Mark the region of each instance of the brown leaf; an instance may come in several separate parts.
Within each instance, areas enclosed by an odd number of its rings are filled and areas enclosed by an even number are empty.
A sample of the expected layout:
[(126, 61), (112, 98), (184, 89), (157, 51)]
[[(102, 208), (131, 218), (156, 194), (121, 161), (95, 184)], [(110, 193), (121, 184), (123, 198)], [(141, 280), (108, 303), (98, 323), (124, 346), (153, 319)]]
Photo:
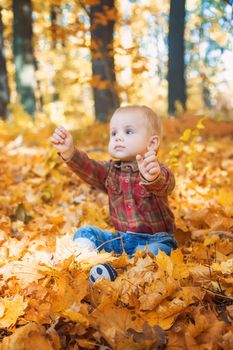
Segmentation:
[(159, 326), (155, 325), (153, 328), (148, 325), (149, 324), (145, 322), (143, 326), (143, 328), (142, 332), (138, 332), (133, 329), (128, 329), (127, 333), (132, 336), (133, 339), (135, 343), (140, 343), (144, 349), (144, 345), (151, 341), (150, 348), (151, 349), (155, 350), (164, 348), (167, 342), (167, 338), (166, 334)]
[(2, 350), (36, 350), (40, 349), (47, 350), (61, 350), (61, 345), (59, 339), (57, 335), (51, 339), (49, 335), (46, 334), (44, 326), (37, 325), (33, 323), (28, 324), (19, 328), (10, 336), (3, 339), (2, 346)]

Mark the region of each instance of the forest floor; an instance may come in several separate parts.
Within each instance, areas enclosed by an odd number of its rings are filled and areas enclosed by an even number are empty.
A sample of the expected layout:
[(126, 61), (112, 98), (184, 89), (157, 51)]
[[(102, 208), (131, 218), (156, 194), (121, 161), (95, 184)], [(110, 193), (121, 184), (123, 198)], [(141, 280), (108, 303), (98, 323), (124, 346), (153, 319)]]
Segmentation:
[[(18, 129), (1, 124), (0, 137), (0, 258), (0, 287), (1, 291), (0, 308), (0, 350), (44, 350), (113, 349), (122, 350), (165, 349), (174, 350), (219, 349), (230, 350), (233, 340), (233, 191), (233, 122), (199, 121), (199, 117), (187, 115), (177, 119), (165, 119), (164, 124), (164, 139), (159, 155), (161, 161), (171, 166), (176, 176), (176, 188), (169, 200), (176, 219), (177, 229), (175, 235), (180, 247), (169, 256), (162, 252), (155, 256), (139, 251), (131, 261), (127, 255), (118, 256), (104, 252), (76, 254), (72, 236), (77, 228), (85, 224), (112, 229), (109, 219), (107, 196), (90, 187), (69, 171), (47, 141), (53, 128), (29, 129), (20, 133)], [(94, 159), (107, 159), (108, 126), (96, 125), (73, 133), (77, 143)], [(113, 282), (102, 280), (89, 287), (88, 276), (91, 267), (99, 263), (110, 263), (118, 271), (118, 278)]]

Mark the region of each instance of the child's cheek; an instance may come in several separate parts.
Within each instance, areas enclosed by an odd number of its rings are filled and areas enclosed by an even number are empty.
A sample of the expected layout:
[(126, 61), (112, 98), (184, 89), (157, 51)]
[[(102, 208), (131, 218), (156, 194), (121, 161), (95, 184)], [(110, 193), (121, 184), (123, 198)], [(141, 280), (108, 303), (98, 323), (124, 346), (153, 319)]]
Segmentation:
[(111, 155), (113, 151), (113, 146), (111, 142), (110, 141), (108, 147), (108, 151)]

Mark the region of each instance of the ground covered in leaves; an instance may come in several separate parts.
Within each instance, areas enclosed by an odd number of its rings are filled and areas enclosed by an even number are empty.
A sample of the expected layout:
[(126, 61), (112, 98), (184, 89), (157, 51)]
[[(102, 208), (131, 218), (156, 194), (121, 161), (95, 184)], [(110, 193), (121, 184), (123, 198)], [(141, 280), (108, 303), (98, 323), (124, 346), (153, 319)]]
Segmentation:
[[(159, 158), (173, 167), (176, 174), (177, 186), (169, 201), (176, 216), (177, 228), (176, 237), (179, 243), (179, 249), (173, 251), (170, 257), (162, 252), (155, 256), (139, 251), (133, 260), (124, 255), (116, 256), (105, 252), (77, 254), (71, 238), (77, 228), (84, 224), (96, 225), (102, 228), (111, 228), (106, 196), (85, 184), (67, 169), (46, 140), (52, 130), (15, 134), (2, 124), (0, 147), (0, 291), (0, 350), (42, 350), (115, 349), (119, 350), (148, 349), (190, 350), (203, 349), (231, 349), (233, 341), (233, 211), (233, 168), (232, 123), (193, 122), (191, 118), (181, 121), (167, 121), (164, 143)], [(107, 128), (98, 126), (84, 133), (76, 135), (78, 141), (91, 156), (97, 159), (106, 159)], [(118, 277), (114, 282), (100, 281), (90, 288), (88, 282), (88, 274), (91, 267), (98, 263), (109, 263), (117, 269)]]

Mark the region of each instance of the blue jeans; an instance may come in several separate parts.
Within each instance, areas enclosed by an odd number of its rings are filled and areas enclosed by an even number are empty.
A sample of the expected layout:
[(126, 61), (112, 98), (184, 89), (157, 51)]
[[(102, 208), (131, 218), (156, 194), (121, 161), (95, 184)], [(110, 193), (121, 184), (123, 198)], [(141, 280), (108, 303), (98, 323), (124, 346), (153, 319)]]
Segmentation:
[(108, 252), (114, 252), (117, 254), (121, 254), (125, 251), (128, 255), (132, 255), (136, 252), (139, 247), (142, 251), (148, 245), (146, 252), (150, 252), (157, 256), (159, 249), (163, 251), (170, 256), (171, 250), (176, 249), (178, 246), (176, 241), (172, 235), (165, 232), (159, 232), (154, 234), (140, 233), (135, 233), (127, 231), (125, 233), (121, 232), (116, 232), (115, 234), (110, 231), (101, 229), (97, 227), (88, 225), (84, 226), (77, 230), (73, 237), (73, 241), (79, 238), (86, 238), (91, 240), (95, 245), (99, 252), (103, 249)]

